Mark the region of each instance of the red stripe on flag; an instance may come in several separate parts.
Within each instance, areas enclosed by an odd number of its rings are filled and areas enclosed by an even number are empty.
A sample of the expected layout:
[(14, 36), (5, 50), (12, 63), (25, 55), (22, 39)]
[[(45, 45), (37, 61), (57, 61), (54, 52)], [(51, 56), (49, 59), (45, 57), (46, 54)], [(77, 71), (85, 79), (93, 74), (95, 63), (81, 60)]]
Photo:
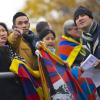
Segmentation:
[(71, 52), (74, 48), (75, 47), (70, 46), (66, 45), (68, 46), (60, 46), (59, 51), (59, 55), (60, 53), (68, 56), (69, 56)]

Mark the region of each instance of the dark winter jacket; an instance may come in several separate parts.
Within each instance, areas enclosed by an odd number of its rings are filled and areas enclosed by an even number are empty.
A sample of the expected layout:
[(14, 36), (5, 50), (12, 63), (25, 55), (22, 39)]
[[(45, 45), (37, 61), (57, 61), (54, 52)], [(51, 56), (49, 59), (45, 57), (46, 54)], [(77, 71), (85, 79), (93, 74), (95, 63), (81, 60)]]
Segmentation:
[(9, 75), (4, 77), (2, 74), (5, 72), (9, 72), (9, 68), (11, 63), (12, 56), (10, 51), (11, 51), (8, 45), (7, 45), (3, 47), (0, 47), (0, 100), (25, 100), (25, 97), (22, 85), (20, 79), (20, 78), (15, 75), (13, 76), (9, 76)]

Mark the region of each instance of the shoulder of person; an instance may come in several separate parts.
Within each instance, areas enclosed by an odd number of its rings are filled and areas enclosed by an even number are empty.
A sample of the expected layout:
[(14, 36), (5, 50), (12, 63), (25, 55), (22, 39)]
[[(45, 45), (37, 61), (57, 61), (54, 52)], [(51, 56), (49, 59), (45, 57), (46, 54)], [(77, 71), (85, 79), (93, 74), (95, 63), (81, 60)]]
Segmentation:
[(36, 33), (30, 30), (29, 31), (28, 35), (29, 34), (34, 36), (35, 34)]
[(29, 37), (36, 41), (40, 40), (39, 39), (39, 37), (35, 32), (29, 31)]

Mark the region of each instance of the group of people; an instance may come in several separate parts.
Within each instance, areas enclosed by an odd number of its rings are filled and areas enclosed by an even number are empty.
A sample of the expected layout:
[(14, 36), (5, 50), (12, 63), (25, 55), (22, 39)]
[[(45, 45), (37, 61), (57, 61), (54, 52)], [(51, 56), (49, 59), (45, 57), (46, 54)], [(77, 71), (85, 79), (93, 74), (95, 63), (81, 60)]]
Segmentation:
[[(59, 49), (60, 50), (58, 47), (58, 51), (56, 49), (56, 44), (60, 45), (60, 41), (57, 41), (59, 43), (56, 43), (56, 41), (57, 36), (52, 27), (48, 22), (44, 21), (38, 22), (36, 26), (36, 30), (37, 34), (36, 34), (29, 29), (30, 27), (29, 19), (25, 13), (21, 12), (17, 12), (13, 17), (13, 24), (11, 32), (10, 33), (5, 23), (0, 23), (0, 68), (0, 72), (8, 72), (9, 70), (10, 65), (14, 57), (16, 57), (27, 64), (28, 66), (34, 70), (38, 70), (39, 69), (38, 67), (37, 56), (35, 52), (35, 51), (41, 47), (41, 43), (45, 45), (51, 52), (57, 54), (57, 52), (59, 53)], [(81, 47), (77, 53), (75, 51), (76, 55), (71, 65), (71, 68), (76, 68), (74, 67), (81, 68), (80, 65), (86, 58), (89, 54), (92, 54), (99, 59), (100, 59), (100, 52), (99, 54), (100, 46), (100, 33), (99, 35), (100, 29), (100, 22), (97, 22), (94, 18), (91, 11), (85, 7), (81, 6), (77, 8), (73, 16), (73, 19), (68, 19), (70, 20), (65, 21), (63, 28), (64, 33), (64, 37), (66, 37), (68, 41), (72, 40), (73, 43), (76, 43), (80, 45)], [(2, 86), (2, 92), (0, 89), (0, 99), (5, 100), (9, 98), (11, 100), (25, 100), (24, 93), (21, 84), (20, 80), (17, 76), (16, 80), (12, 79), (13, 83), (12, 84), (9, 80), (5, 80), (5, 83), (0, 83), (2, 85), (7, 84), (6, 90), (9, 92), (14, 90), (14, 92), (12, 92), (12, 95), (8, 95), (8, 93), (5, 93), (5, 90)], [(94, 71), (97, 71), (97, 73), (100, 69), (100, 61), (98, 60), (99, 61), (95, 64), (95, 68), (91, 69)], [(94, 81), (98, 81), (100, 82), (98, 78), (96, 80), (92, 77), (96, 76), (99, 77), (99, 74), (94, 73), (96, 74), (91, 77), (90, 77), (94, 82), (95, 85), (97, 83)], [(97, 85), (96, 86), (98, 95), (100, 96), (100, 84), (99, 84)], [(62, 60), (66, 61), (66, 59), (62, 56), (58, 54), (60, 56)], [(81, 70), (84, 72), (89, 72), (89, 69), (88, 71), (83, 69)], [(7, 88), (8, 86), (9, 88), (9, 90), (7, 90)], [(70, 52), (70, 50), (72, 49), (68, 48)], [(15, 93), (19, 93), (19, 97), (18, 94)], [(7, 94), (7, 96), (4, 95)], [(15, 88), (10, 88), (13, 87)]]

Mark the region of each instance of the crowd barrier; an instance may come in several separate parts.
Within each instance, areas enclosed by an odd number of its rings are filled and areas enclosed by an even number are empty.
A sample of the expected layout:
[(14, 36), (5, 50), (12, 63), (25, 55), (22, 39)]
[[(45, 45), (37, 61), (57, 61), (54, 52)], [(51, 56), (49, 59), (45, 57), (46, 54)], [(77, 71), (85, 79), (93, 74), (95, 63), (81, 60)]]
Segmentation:
[(0, 72), (0, 100), (25, 100), (25, 97), (24, 92), (20, 78), (15, 75), (14, 73), (10, 72)]

